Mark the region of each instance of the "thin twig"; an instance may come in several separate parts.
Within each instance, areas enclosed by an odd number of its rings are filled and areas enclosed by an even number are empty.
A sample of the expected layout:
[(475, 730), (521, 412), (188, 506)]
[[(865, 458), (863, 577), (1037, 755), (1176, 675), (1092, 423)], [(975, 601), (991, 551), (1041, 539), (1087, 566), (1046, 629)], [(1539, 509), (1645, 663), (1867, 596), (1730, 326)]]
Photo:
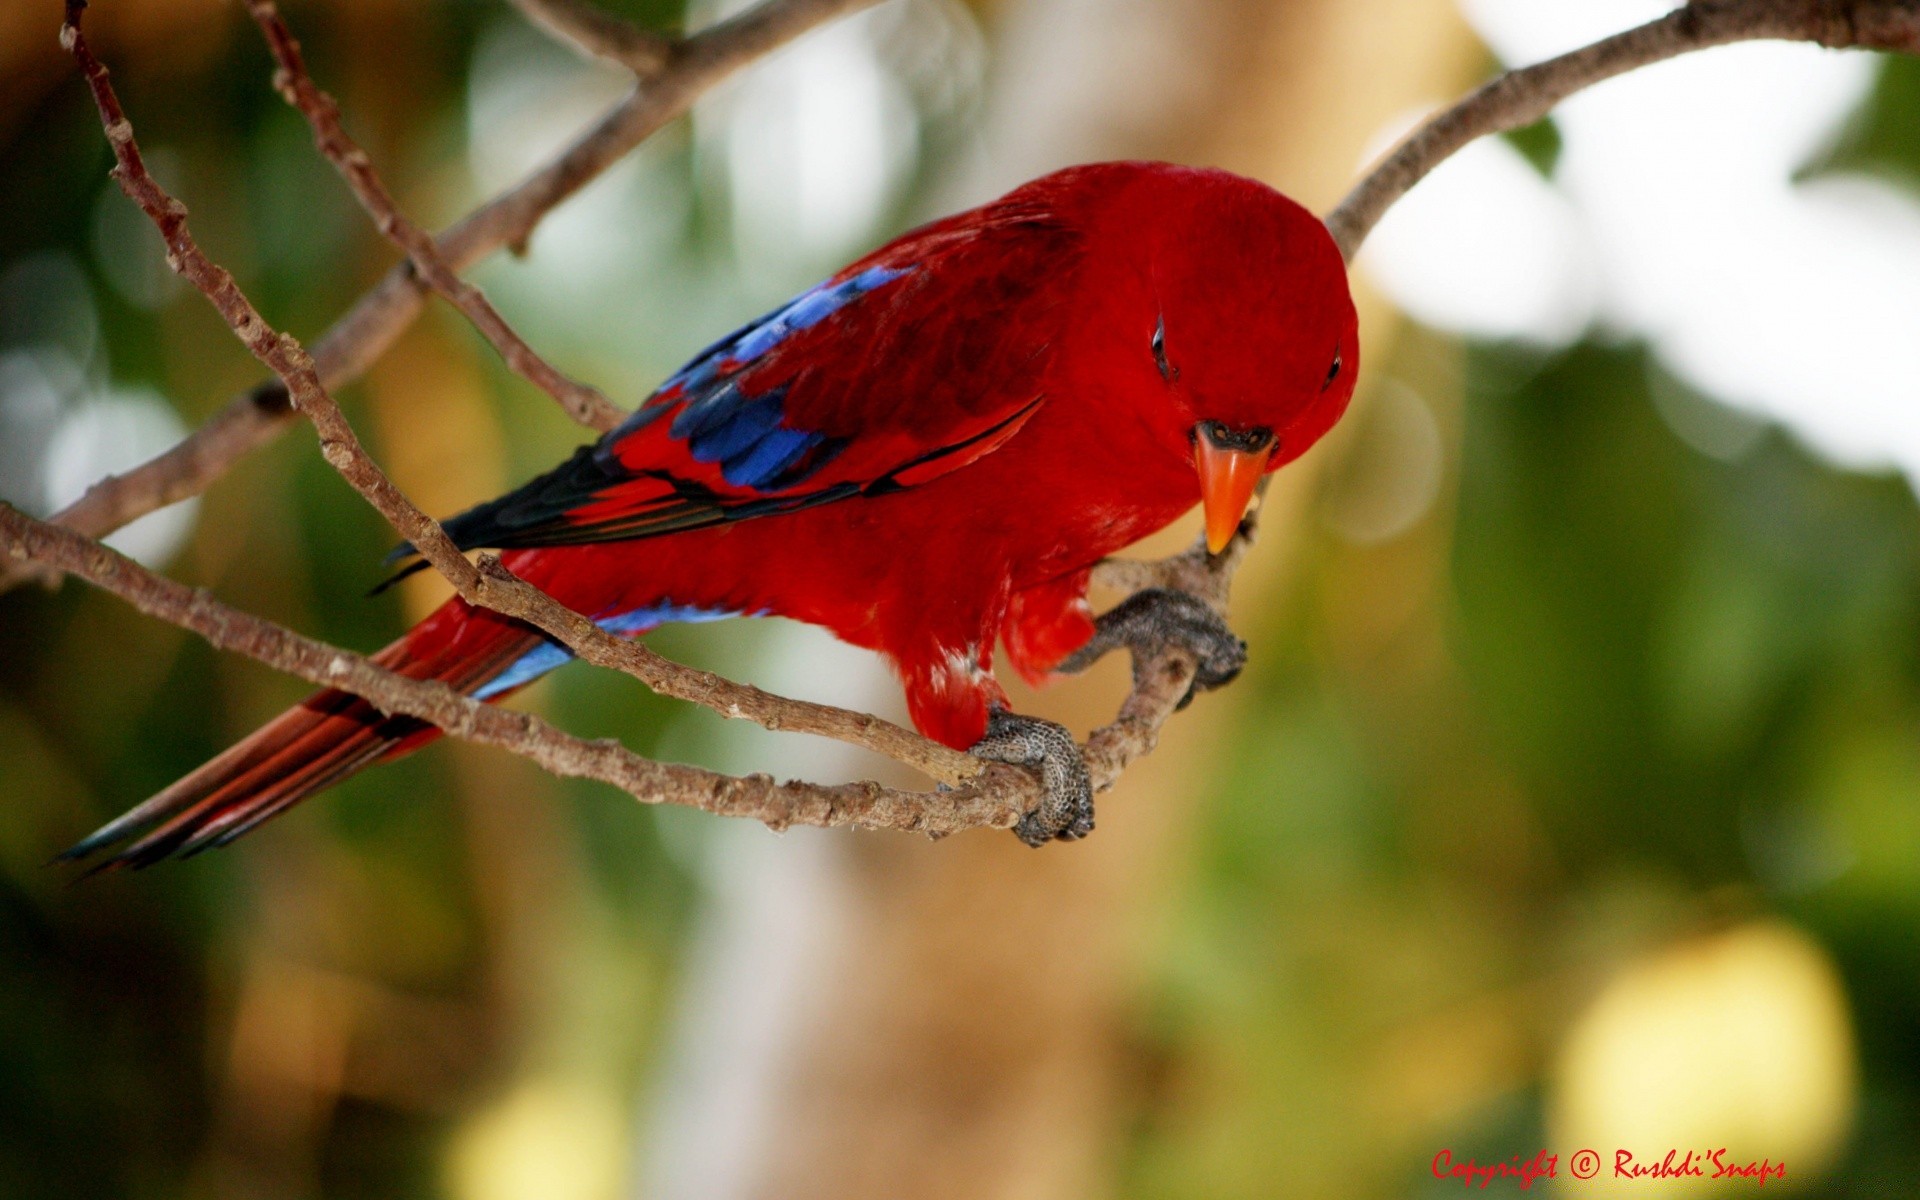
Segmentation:
[(216, 648), (244, 655), (319, 686), (338, 688), (365, 698), (383, 713), (420, 718), (454, 737), (519, 753), (555, 775), (593, 779), (618, 787), (642, 802), (683, 805), (722, 815), (752, 818), (779, 830), (792, 825), (851, 826), (945, 834), (978, 827), (1010, 827), (1032, 803), (1028, 776), (995, 764), (971, 783), (943, 793), (909, 792), (867, 783), (827, 786), (801, 782), (778, 783), (764, 774), (738, 778), (687, 765), (659, 763), (636, 754), (613, 740), (581, 740), (532, 715), (478, 702), (437, 681), (413, 679), (385, 669), (365, 657), (320, 642), (223, 604), (204, 593), (157, 575), (94, 540), (28, 516), (0, 502), (0, 558), (47, 563), (118, 596), (142, 612), (198, 634)]
[(615, 427), (627, 414), (596, 389), (573, 380), (549, 364), (512, 328), (477, 286), (461, 278), (444, 260), (432, 237), (403, 214), (365, 152), (345, 131), (337, 103), (311, 79), (299, 44), (272, 0), (248, 0), (248, 9), (260, 27), (278, 67), (273, 80), (276, 90), (309, 121), (318, 151), (335, 166), (381, 233), (408, 256), (416, 272), (431, 288), (457, 307), (500, 354), (508, 367), (551, 396), (576, 422), (601, 433)]
[(624, 67), (647, 79), (669, 66), (676, 48), (672, 39), (648, 31), (608, 13), (586, 0), (511, 0), (515, 7), (533, 24), (587, 57), (603, 59)]
[[(873, 740), (880, 728), (939, 751), (922, 767), (938, 778), (972, 778), (929, 809), (926, 798), (853, 784), (856, 794), (905, 805), (881, 819), (854, 818), (859, 823), (936, 831), (981, 824), (1006, 825), (1032, 801), (1031, 779), (1009, 780), (1000, 767), (975, 776), (976, 762), (866, 715), (795, 703), (672, 664), (606, 632), (508, 573), (495, 559), (468, 564), (436, 524), (415, 509), (367, 458), (323, 387), (326, 374), (292, 339), (268, 329), (223, 271), (204, 259), (185, 232), (185, 209), (145, 176), (129, 127), (76, 27), (83, 0), (69, 0), (69, 26), (61, 35), (92, 83), (117, 160), (116, 177), (157, 223), (169, 244), (169, 262), (203, 287), (243, 340), (285, 380), (283, 396), (257, 390), (250, 408), (276, 422), (289, 394), (318, 427), (328, 459), (470, 599), (537, 625), (587, 659), (633, 673), (659, 690), (778, 728), (805, 728), (786, 714), (824, 722), (820, 731), (912, 763), (920, 747), (884, 749)], [(1525, 125), (1580, 87), (1696, 48), (1758, 38), (1788, 38), (1828, 45), (1920, 51), (1920, 0), (1699, 0), (1685, 9), (1572, 54), (1501, 77), (1427, 124), (1364, 179), (1327, 220), (1344, 253), (1350, 257), (1386, 208), (1448, 155), (1480, 134)], [(461, 735), (505, 745), (512, 741), (494, 721), (530, 722), (453, 695), (460, 709), (427, 708), (445, 697), (382, 693), (391, 680), (355, 672), (366, 661), (267, 625), (267, 640), (225, 634), (228, 618), (245, 618), (150, 575), (89, 540), (0, 510), (0, 533), (10, 556), (74, 571), (221, 645), (358, 694)], [(1149, 751), (1194, 673), (1191, 656), (1171, 651), (1136, 666), (1135, 685), (1115, 721), (1092, 734), (1085, 750), (1097, 788), (1109, 787), (1130, 762)], [(454, 271), (489, 238), (531, 227), (558, 197), (580, 184), (609, 144), (590, 135), (556, 166), (449, 232), (439, 250)], [(1255, 535), (1250, 520), (1224, 555), (1210, 559), (1200, 547), (1157, 563), (1103, 563), (1101, 579), (1128, 587), (1179, 586), (1219, 606)], [(402, 272), (367, 297), (324, 339), (357, 371), (412, 317), (397, 296), (418, 309), (419, 287)], [(772, 3), (710, 31), (733, 53), (750, 57), (794, 32), (789, 22), (810, 22), (853, 5), (830, 0)], [(839, 790), (790, 785), (818, 817), (751, 812), (771, 822), (846, 823)], [(580, 764), (557, 749), (575, 743), (601, 754), (605, 748), (541, 727), (556, 740), (514, 746), (563, 774)], [(641, 760), (618, 763), (621, 771), (646, 773), (645, 790), (658, 787), (656, 771), (682, 771)], [(764, 783), (700, 774), (716, 788), (751, 789)], [(309, 651), (328, 656), (325, 673), (316, 678), (312, 661), (295, 661)], [(961, 799), (988, 806), (962, 818), (951, 811)], [(246, 439), (229, 430), (218, 435), (223, 449)], [(150, 479), (144, 486), (161, 492), (178, 485)], [(700, 37), (679, 45), (693, 58)], [(679, 57), (658, 78), (674, 79)], [(702, 803), (713, 811), (743, 810)]]
[(1830, 48), (1858, 48), (1920, 53), (1920, 4), (1912, 0), (1695, 0), (1661, 18), (1552, 59), (1503, 74), (1420, 126), (1370, 171), (1326, 218), (1328, 227), (1349, 261), (1387, 209), (1449, 156), (1480, 136), (1521, 128), (1536, 121), (1571, 94), (1649, 64), (1705, 48), (1743, 41), (1779, 39), (1813, 42)]
[[(1810, 42), (1831, 48), (1858, 48), (1920, 54), (1920, 0), (1694, 0), (1661, 18), (1544, 62), (1506, 72), (1422, 124), (1367, 173), (1325, 218), (1329, 231), (1349, 263), (1385, 212), (1443, 161), (1476, 138), (1531, 125), (1567, 97), (1594, 84), (1696, 50), (1743, 41), (1780, 39)], [(1255, 525), (1247, 523), (1224, 557), (1208, 561), (1194, 550), (1159, 563), (1118, 562), (1102, 564), (1101, 581), (1125, 590), (1168, 585), (1164, 580), (1184, 574), (1224, 596), (1238, 561), (1255, 534)], [(1263, 497), (1270, 478), (1260, 481)]]
[[(1388, 207), (1442, 161), (1477, 136), (1526, 125), (1582, 86), (1691, 51), (1734, 41), (1779, 38), (1843, 47), (1916, 51), (1916, 0), (1698, 0), (1668, 16), (1560, 58), (1503, 75), (1427, 123), (1371, 171), (1326, 218), (1349, 260)], [(522, 246), (545, 213), (689, 105), (696, 96), (729, 73), (826, 20), (871, 4), (876, 0), (771, 0), (680, 42), (648, 86), (617, 105), (555, 161), (469, 215), (437, 241), (451, 269), (461, 270), (503, 246)], [(284, 391), (267, 382), (230, 402), (181, 443), (126, 473), (104, 478), (54, 519), (67, 526), (100, 537), (159, 507), (200, 494), (239, 459), (283, 432), (289, 414)], [(354, 380), (389, 347), (420, 311), (421, 283), (409, 261), (392, 271), (316, 342), (312, 352), (322, 379), (332, 387)], [(0, 574), (0, 590), (19, 576)]]
[(662, 694), (700, 704), (728, 717), (753, 720), (770, 729), (796, 730), (834, 738), (895, 758), (946, 783), (958, 783), (979, 773), (981, 762), (870, 714), (785, 698), (671, 662), (638, 643), (615, 637), (590, 620), (516, 577), (488, 556), (477, 567), (453, 544), (440, 525), (411, 502), (369, 456), (298, 342), (268, 325), (228, 273), (204, 255), (187, 228), (187, 208), (169, 194), (148, 173), (131, 126), (112, 87), (108, 71), (92, 51), (79, 27), (86, 0), (68, 0), (68, 21), (61, 38), (87, 78), (116, 160), (112, 176), (157, 227), (167, 247), (167, 262), (205, 295), (249, 349), (282, 380), (294, 404), (315, 426), (327, 461), (454, 586), (463, 599), (531, 624), (585, 660), (630, 674)]
[[(443, 260), (453, 271), (463, 271), (502, 247), (523, 248), (546, 214), (692, 105), (695, 99), (727, 76), (823, 23), (878, 2), (874, 0), (765, 0), (756, 7), (676, 42), (668, 64), (605, 114), (552, 161), (467, 215), (435, 240)], [(202, 493), (239, 460), (286, 431), (292, 412), (284, 388), (277, 381), (263, 383), (236, 397), (175, 446), (127, 472), (99, 479), (80, 499), (51, 518), (90, 536), (103, 536), (152, 511)], [(380, 357), (421, 312), (425, 287), (410, 259), (396, 266), (314, 342), (311, 352), (320, 380), (331, 388), (354, 381)], [(32, 570), (0, 570), (0, 591), (13, 585)]]

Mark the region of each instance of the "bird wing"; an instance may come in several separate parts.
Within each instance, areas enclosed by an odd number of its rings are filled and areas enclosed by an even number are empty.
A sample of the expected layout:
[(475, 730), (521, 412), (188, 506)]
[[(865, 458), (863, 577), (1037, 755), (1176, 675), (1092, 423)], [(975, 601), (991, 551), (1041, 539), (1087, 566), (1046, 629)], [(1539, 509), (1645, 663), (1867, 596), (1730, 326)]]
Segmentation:
[(1040, 387), (1056, 280), (1077, 239), (1038, 205), (1004, 203), (913, 231), (702, 351), (618, 427), (546, 475), (445, 523), (461, 548), (550, 546), (649, 537), (917, 486), (977, 460), (1011, 439), (1044, 401)]

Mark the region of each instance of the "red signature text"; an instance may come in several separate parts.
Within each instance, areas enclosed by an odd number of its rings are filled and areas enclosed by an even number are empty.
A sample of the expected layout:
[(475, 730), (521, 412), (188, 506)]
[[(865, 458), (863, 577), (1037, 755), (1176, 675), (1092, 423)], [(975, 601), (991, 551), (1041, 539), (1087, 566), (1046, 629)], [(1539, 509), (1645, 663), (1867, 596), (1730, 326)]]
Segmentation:
[(1780, 1181), (1786, 1180), (1786, 1163), (1773, 1163), (1770, 1159), (1743, 1160), (1730, 1155), (1725, 1146), (1704, 1151), (1689, 1151), (1670, 1150), (1659, 1160), (1639, 1160), (1628, 1150), (1615, 1150), (1614, 1178), (1681, 1178), (1686, 1177), (1730, 1180), (1748, 1180), (1761, 1187), (1770, 1179)]
[[(1743, 1159), (1723, 1147), (1704, 1150), (1669, 1150), (1660, 1158), (1639, 1158), (1631, 1150), (1615, 1149), (1611, 1179), (1648, 1179), (1699, 1178), (1765, 1185), (1769, 1181), (1786, 1181), (1786, 1163), (1764, 1158), (1759, 1160)], [(1596, 1149), (1582, 1148), (1567, 1157), (1563, 1171), (1561, 1156), (1542, 1150), (1523, 1162), (1520, 1156), (1484, 1164), (1471, 1157), (1458, 1160), (1450, 1149), (1442, 1149), (1433, 1158), (1430, 1168), (1435, 1179), (1457, 1179), (1463, 1187), (1486, 1189), (1499, 1180), (1527, 1191), (1536, 1180), (1566, 1177), (1581, 1182), (1601, 1176), (1606, 1164)]]
[(1496, 1179), (1514, 1179), (1521, 1190), (1528, 1189), (1537, 1178), (1556, 1178), (1559, 1155), (1550, 1155), (1543, 1149), (1527, 1162), (1521, 1162), (1518, 1155), (1507, 1161), (1481, 1165), (1471, 1157), (1463, 1162), (1455, 1162), (1451, 1150), (1443, 1149), (1433, 1158), (1432, 1171), (1435, 1178), (1459, 1178), (1464, 1186), (1486, 1188)]

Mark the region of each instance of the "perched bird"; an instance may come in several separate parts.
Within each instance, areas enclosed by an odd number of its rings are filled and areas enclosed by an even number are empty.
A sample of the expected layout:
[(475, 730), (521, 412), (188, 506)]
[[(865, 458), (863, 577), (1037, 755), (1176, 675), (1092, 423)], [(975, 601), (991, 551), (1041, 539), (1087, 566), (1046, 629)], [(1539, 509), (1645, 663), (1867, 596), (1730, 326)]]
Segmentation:
[[(638, 635), (665, 623), (772, 614), (812, 623), (888, 657), (902, 681), (913, 723), (943, 744), (1039, 769), (1047, 799), (1015, 831), (1029, 844), (1083, 836), (1092, 828), (1092, 793), (1074, 739), (1058, 725), (1012, 713), (991, 669), (998, 640), (1018, 673), (1035, 682), (1082, 668), (1110, 648), (1176, 639), (1198, 652), (1202, 687), (1237, 674), (1245, 649), (1207, 605), (1177, 592), (1144, 592), (1096, 621), (1085, 597), (1093, 565), (1201, 503), (1211, 550), (1229, 542), (1261, 477), (1308, 450), (1346, 410), (1357, 365), (1356, 317), (1341, 256), (1319, 219), (1269, 187), (1228, 173), (1152, 162), (1079, 165), (1035, 180), (988, 204), (909, 232), (698, 354), (619, 426), (545, 475), (445, 523), (461, 548), (498, 548), (510, 570), (618, 634)], [(141, 834), (107, 864), (138, 866), (220, 845), (364, 767), (408, 753), (439, 734), (417, 719), (383, 716), (352, 694), (324, 690), (67, 851), (76, 860)], [(495, 701), (563, 663), (568, 653), (530, 627), (454, 598), (375, 657), (385, 667)]]

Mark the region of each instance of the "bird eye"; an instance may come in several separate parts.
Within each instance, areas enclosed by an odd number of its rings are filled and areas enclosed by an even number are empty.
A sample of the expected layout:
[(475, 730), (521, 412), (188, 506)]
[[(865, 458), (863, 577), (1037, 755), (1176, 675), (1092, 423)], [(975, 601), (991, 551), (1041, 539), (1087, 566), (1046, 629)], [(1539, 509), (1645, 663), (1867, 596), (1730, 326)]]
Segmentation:
[(1340, 354), (1336, 351), (1323, 385), (1323, 391), (1330, 387), (1340, 373), (1343, 364)]
[(1157, 321), (1150, 345), (1158, 368), (1164, 380), (1170, 383), (1177, 377), (1178, 373), (1169, 363), (1165, 353), (1164, 316)]

